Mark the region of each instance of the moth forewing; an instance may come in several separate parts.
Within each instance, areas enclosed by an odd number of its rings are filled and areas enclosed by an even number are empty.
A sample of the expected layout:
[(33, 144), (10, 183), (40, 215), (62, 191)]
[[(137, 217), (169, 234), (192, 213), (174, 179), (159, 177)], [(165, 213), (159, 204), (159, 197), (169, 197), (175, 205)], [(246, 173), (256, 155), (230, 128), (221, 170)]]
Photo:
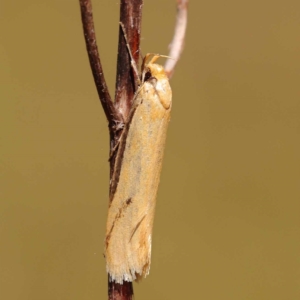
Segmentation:
[(125, 281), (132, 281), (146, 276), (149, 272), (151, 256), (151, 247), (152, 231), (156, 199), (162, 164), (167, 129), (170, 117), (172, 94), (168, 79), (162, 66), (151, 62), (144, 67), (143, 74), (143, 81), (134, 99), (133, 107), (128, 117), (116, 156), (116, 166), (112, 177), (115, 187), (112, 192), (107, 221), (105, 250), (106, 266), (110, 279), (118, 283)]

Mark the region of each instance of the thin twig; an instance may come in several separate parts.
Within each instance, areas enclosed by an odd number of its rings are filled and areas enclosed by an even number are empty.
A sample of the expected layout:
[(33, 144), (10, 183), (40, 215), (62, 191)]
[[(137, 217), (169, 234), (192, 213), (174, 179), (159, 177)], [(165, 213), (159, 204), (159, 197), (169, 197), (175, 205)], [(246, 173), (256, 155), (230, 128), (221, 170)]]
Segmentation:
[(188, 0), (177, 0), (177, 16), (174, 35), (171, 43), (169, 47), (170, 48), (169, 55), (171, 58), (168, 59), (165, 64), (165, 71), (169, 78), (171, 78), (174, 72), (175, 67), (178, 61), (183, 50), (186, 30), (187, 24), (187, 12)]
[(97, 46), (94, 26), (91, 0), (79, 0), (80, 4), (82, 21), (86, 46), (91, 67), (95, 83), (101, 103), (107, 119), (110, 125), (111, 130), (115, 122), (122, 122), (122, 117), (115, 108), (111, 99), (106, 83), (100, 59)]

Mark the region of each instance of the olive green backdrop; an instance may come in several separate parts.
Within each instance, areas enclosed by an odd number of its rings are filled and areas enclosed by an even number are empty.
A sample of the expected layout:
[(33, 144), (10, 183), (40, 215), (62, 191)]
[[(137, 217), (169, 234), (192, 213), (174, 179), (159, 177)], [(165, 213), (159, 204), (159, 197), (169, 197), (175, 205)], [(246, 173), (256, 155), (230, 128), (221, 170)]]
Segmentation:
[[(173, 108), (161, 181), (154, 230), (152, 264), (149, 278), (134, 286), (137, 300), (200, 299), (300, 299), (300, 293), (300, 167), (299, 159), (300, 147), (300, 85), (300, 1), (190, 1), (188, 29), (184, 52), (171, 82), (173, 89)], [(108, 135), (107, 124), (96, 93), (84, 44), (78, 1), (18, 1), (0, 3), (0, 226), (0, 298), (10, 300), (107, 299), (107, 287), (103, 246), (108, 198)], [(145, 1), (142, 31), (142, 53), (153, 52), (167, 54), (175, 19), (175, 1)], [(110, 89), (113, 96), (116, 64), (119, 1), (93, 1), (99, 49)]]

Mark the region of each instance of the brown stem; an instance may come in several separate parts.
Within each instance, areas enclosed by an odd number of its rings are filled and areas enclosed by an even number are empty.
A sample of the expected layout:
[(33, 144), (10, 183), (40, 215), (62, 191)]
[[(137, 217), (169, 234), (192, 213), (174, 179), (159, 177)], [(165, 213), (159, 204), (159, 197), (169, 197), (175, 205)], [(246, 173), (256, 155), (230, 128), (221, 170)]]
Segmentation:
[(187, 14), (188, 0), (177, 0), (177, 16), (174, 35), (171, 43), (169, 47), (170, 48), (169, 55), (171, 58), (168, 59), (165, 64), (165, 71), (169, 78), (171, 78), (174, 72), (175, 67), (178, 61), (183, 50), (186, 31), (187, 23)]
[(124, 281), (123, 284), (119, 284), (114, 282), (108, 282), (108, 292), (109, 300), (132, 300), (133, 298), (133, 289), (132, 282), (128, 282)]
[(81, 11), (81, 15), (86, 46), (91, 67), (95, 83), (102, 106), (110, 126), (110, 129), (112, 132), (114, 123), (122, 122), (122, 117), (118, 111), (115, 108), (111, 99), (106, 83), (97, 47), (96, 38), (93, 19), (92, 8), (91, 0), (79, 0), (80, 4)]

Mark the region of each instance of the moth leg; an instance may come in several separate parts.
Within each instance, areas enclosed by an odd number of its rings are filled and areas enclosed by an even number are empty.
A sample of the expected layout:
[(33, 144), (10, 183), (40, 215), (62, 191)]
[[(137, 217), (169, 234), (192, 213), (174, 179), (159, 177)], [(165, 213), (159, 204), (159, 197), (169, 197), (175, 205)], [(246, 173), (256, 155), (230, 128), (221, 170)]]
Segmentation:
[(141, 98), (137, 96), (139, 92), (139, 90), (138, 90), (133, 100), (133, 103), (128, 117), (126, 122), (125, 123), (121, 123), (117, 125), (119, 127), (116, 129), (121, 129), (122, 131), (122, 132), (115, 146), (111, 149), (110, 153), (109, 160), (110, 161), (118, 147), (120, 143), (124, 136), (124, 135), (126, 131), (126, 135), (128, 131), (128, 127), (136, 109), (141, 102)]
[(119, 139), (118, 140), (116, 144), (113, 148), (113, 149), (110, 150), (109, 161), (110, 161), (116, 150), (119, 144), (120, 140), (120, 139), (122, 136), (123, 131), (125, 126), (125, 123), (122, 121), (115, 121), (116, 123), (113, 128), (114, 128), (115, 133), (116, 132), (121, 130), (122, 132)]
[(127, 35), (126, 33), (124, 24), (121, 22), (119, 22), (122, 29), (123, 33), (126, 43), (127, 48), (130, 56), (131, 61), (131, 65), (136, 75), (136, 77), (138, 80), (138, 84), (140, 87), (141, 83), (140, 77), (139, 75), (137, 66), (133, 58), (130, 47), (128, 41)]
[(109, 160), (107, 161), (110, 161), (114, 155), (119, 146), (119, 145), (124, 133), (124, 130), (123, 130), (120, 137), (117, 142), (115, 146), (111, 149), (109, 157)]

